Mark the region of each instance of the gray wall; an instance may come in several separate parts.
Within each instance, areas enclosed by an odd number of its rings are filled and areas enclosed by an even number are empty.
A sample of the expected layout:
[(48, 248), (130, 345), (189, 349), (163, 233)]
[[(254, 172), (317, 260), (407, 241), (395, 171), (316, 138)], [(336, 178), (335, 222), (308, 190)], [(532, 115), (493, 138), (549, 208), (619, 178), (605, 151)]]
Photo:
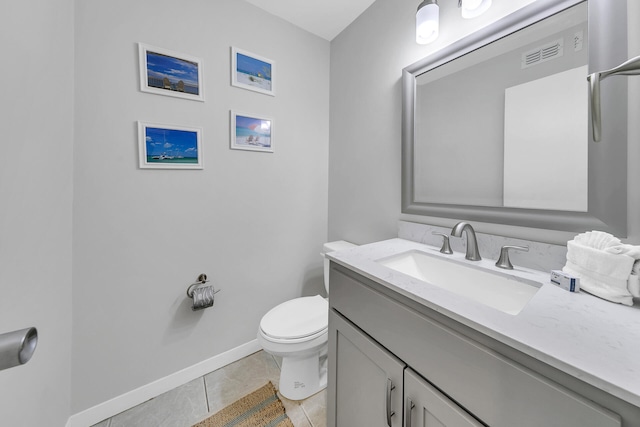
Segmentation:
[(494, 21), (532, 0), (497, 2), (487, 13), (473, 20), (465, 20), (460, 17), (456, 2), (440, 2), (440, 37), (430, 45), (418, 45), (415, 41), (415, 13), (418, 2), (411, 0), (378, 0), (351, 25), (331, 42), (331, 127), (329, 173), (329, 238), (345, 238), (356, 243), (365, 243), (397, 236), (397, 222), (400, 217), (401, 183), (401, 73), (402, 69), (425, 56)]
[[(73, 414), (224, 352), (255, 339), (261, 316), (279, 302), (305, 294), (323, 293), (321, 248), (327, 237), (329, 102), (329, 43), (244, 2), (232, 0), (193, 0), (181, 3), (166, 0), (77, 1), (76, 6), (76, 123), (74, 229), (74, 277)], [(205, 103), (139, 92), (137, 41), (191, 55), (203, 59)], [(142, 170), (138, 169), (136, 120), (203, 127), (204, 170)], [(230, 86), (230, 46), (238, 47), (276, 61), (276, 98)], [(229, 109), (273, 118), (275, 154), (248, 152), (229, 149)], [(220, 291), (214, 308), (193, 313), (184, 292), (200, 273), (206, 273)]]
[(71, 217), (73, 149), (73, 0), (9, 0), (3, 3), (3, 18), (0, 27), (0, 44), (2, 95), (0, 99), (0, 126), (2, 154), (0, 163), (0, 334), (32, 326), (39, 330), (39, 341), (33, 358), (25, 365), (0, 372), (0, 423), (4, 426), (63, 426), (68, 418), (70, 403), (71, 307)]
[[(460, 17), (456, 2), (440, 2), (441, 17), (440, 38), (430, 45), (422, 46), (415, 43), (415, 11), (418, 2), (410, 0), (378, 0), (331, 43), (331, 124), (329, 188), (329, 238), (343, 237), (358, 243), (366, 243), (396, 236), (398, 219), (450, 227), (457, 221), (450, 219), (407, 215), (400, 212), (401, 188), (401, 70), (410, 64), (517, 9), (532, 2), (527, 0), (496, 2), (487, 13), (473, 20), (465, 20)], [(563, 244), (574, 234), (494, 224), (473, 223), (477, 230), (490, 234), (496, 234), (532, 240)], [(640, 208), (634, 187), (629, 185), (629, 242), (640, 242)], [(638, 25), (640, 18), (637, 5), (629, 1), (629, 28), (636, 33), (630, 35), (630, 55), (638, 53)], [(631, 80), (630, 104), (637, 115), (640, 94), (639, 85)], [(635, 120), (630, 120), (629, 142), (640, 140), (640, 130)], [(629, 182), (639, 182), (640, 169), (630, 160)], [(630, 159), (638, 159), (638, 150), (632, 142), (629, 148)], [(449, 169), (453, 175), (459, 170), (453, 162)]]

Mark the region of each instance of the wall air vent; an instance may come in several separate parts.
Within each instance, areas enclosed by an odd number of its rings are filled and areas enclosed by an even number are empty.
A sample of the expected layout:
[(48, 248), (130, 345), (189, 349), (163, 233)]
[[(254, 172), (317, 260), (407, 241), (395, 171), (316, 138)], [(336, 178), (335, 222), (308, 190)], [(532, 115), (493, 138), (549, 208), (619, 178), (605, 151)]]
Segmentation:
[(561, 38), (534, 49), (527, 51), (522, 54), (521, 65), (522, 69), (523, 69), (548, 61), (562, 56), (564, 48), (564, 40)]

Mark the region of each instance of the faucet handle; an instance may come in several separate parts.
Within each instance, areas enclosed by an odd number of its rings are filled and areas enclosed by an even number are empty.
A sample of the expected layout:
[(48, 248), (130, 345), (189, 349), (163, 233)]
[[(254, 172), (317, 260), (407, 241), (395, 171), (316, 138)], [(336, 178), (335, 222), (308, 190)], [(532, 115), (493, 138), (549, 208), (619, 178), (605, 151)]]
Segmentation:
[(512, 270), (513, 266), (510, 261), (508, 249), (512, 249), (526, 252), (530, 251), (528, 246), (522, 246), (506, 245), (501, 248), (500, 256), (495, 265), (500, 268)]
[(449, 237), (449, 235), (443, 233), (435, 232), (436, 231), (432, 232), (433, 235), (437, 235), (443, 237), (442, 248), (441, 246), (440, 252), (444, 254), (453, 254), (453, 252), (450, 246)]

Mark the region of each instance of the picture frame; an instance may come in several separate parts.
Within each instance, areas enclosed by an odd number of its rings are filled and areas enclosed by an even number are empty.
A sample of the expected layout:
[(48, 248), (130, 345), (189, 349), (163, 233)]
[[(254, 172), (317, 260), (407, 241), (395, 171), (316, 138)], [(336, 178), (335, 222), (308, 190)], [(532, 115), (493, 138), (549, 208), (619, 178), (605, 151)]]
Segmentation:
[(275, 61), (266, 58), (240, 49), (235, 47), (231, 47), (231, 53), (232, 57), (231, 66), (231, 85), (237, 87), (272, 96), (275, 96), (275, 82), (276, 66)]
[(230, 113), (231, 121), (230, 131), (231, 136), (230, 141), (230, 149), (243, 150), (274, 153), (273, 124), (273, 119), (257, 115), (240, 113), (232, 110)]
[(138, 120), (138, 133), (139, 165), (140, 169), (203, 169), (202, 146), (202, 128), (150, 123)]
[(203, 75), (203, 65), (200, 59), (190, 55), (171, 51), (166, 49), (151, 46), (138, 42), (139, 50), (140, 90), (144, 92), (204, 102)]

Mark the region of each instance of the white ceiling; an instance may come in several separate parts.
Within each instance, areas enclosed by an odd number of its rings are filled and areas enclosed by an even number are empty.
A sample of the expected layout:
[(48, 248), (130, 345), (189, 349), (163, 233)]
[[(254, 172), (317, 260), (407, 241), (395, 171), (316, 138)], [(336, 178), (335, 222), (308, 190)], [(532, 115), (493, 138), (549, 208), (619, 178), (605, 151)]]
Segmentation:
[(280, 17), (318, 36), (330, 41), (352, 22), (376, 0), (245, 0), (248, 2), (272, 14)]

